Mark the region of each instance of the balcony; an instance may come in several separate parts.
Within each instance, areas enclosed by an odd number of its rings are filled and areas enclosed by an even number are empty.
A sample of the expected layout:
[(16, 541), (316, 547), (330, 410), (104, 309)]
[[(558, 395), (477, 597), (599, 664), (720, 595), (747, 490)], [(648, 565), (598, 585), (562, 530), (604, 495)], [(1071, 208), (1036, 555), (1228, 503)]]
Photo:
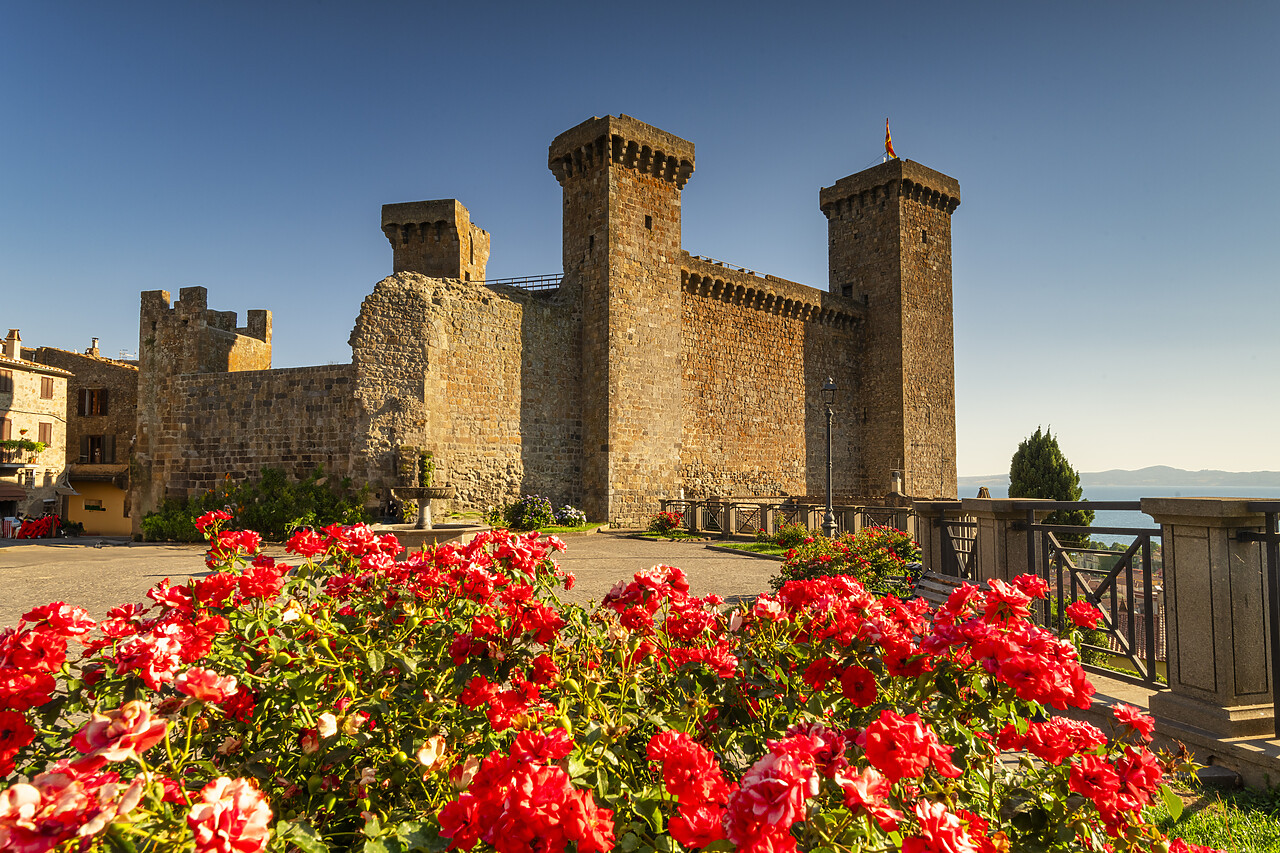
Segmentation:
[(38, 452), (33, 450), (16, 447), (8, 447), (0, 445), (0, 469), (9, 468), (18, 468), (33, 464)]

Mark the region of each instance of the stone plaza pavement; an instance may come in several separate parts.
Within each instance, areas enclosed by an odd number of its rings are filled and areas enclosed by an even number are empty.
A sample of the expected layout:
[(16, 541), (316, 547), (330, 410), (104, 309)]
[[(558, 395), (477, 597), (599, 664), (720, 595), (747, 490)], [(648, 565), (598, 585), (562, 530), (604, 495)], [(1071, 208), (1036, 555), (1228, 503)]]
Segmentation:
[[(168, 576), (176, 585), (205, 572), (202, 546), (104, 540), (88, 538), (80, 540), (0, 540), (0, 627), (11, 626), (32, 607), (58, 600), (85, 607), (94, 618), (102, 618), (112, 606), (144, 600), (146, 590)], [(562, 567), (575, 573), (578, 582), (572, 592), (561, 594), (562, 598), (580, 603), (601, 599), (617, 581), (658, 564), (677, 565), (688, 573), (693, 595), (715, 593), (730, 599), (769, 591), (768, 579), (778, 570), (776, 561), (706, 549), (706, 542), (653, 542), (605, 532), (565, 537), (569, 549), (556, 557)], [(288, 563), (297, 560), (278, 546), (266, 548), (268, 553)]]

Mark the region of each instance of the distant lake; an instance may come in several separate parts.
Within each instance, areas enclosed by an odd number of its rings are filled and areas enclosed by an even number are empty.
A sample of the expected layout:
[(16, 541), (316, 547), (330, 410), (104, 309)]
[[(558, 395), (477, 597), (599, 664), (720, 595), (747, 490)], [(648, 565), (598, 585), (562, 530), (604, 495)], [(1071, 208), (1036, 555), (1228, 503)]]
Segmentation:
[[(1095, 501), (1135, 501), (1145, 497), (1226, 497), (1245, 498), (1257, 500), (1270, 499), (1280, 500), (1280, 486), (1266, 487), (1224, 487), (1220, 488), (1201, 486), (1178, 488), (1151, 486), (1085, 486), (1083, 499)], [(1097, 511), (1093, 524), (1097, 527), (1114, 527), (1152, 528), (1157, 526), (1152, 518), (1139, 511)], [(1108, 536), (1099, 535), (1091, 538), (1107, 543), (1132, 541), (1132, 537)], [(993, 498), (1007, 498), (1007, 486), (987, 486)], [(971, 497), (976, 494), (977, 488), (963, 487), (960, 497)]]

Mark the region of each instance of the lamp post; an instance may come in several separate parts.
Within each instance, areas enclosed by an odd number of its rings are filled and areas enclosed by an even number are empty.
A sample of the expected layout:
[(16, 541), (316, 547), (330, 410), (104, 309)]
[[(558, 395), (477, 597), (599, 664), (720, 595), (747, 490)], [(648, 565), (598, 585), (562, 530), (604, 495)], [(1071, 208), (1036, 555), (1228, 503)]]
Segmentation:
[(823, 534), (829, 539), (834, 537), (837, 527), (833, 506), (832, 467), (832, 428), (833, 414), (832, 405), (835, 399), (836, 387), (832, 379), (830, 376), (820, 390), (825, 407), (826, 423), (826, 509), (822, 525)]

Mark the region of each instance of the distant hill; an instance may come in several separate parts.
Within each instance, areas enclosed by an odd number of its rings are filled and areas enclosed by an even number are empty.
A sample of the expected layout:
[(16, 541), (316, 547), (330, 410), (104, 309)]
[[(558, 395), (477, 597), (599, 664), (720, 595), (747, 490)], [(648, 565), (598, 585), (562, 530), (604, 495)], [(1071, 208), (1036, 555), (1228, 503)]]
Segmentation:
[[(1098, 486), (1192, 488), (1200, 487), (1217, 489), (1235, 487), (1265, 488), (1272, 487), (1280, 488), (1280, 471), (1231, 472), (1216, 470), (1192, 471), (1165, 466), (1151, 466), (1136, 470), (1115, 469), (1099, 472), (1081, 472), (1081, 483), (1083, 487)], [(1007, 489), (1009, 480), (1007, 473), (993, 475), (958, 477), (959, 488), (964, 492), (982, 487)]]

